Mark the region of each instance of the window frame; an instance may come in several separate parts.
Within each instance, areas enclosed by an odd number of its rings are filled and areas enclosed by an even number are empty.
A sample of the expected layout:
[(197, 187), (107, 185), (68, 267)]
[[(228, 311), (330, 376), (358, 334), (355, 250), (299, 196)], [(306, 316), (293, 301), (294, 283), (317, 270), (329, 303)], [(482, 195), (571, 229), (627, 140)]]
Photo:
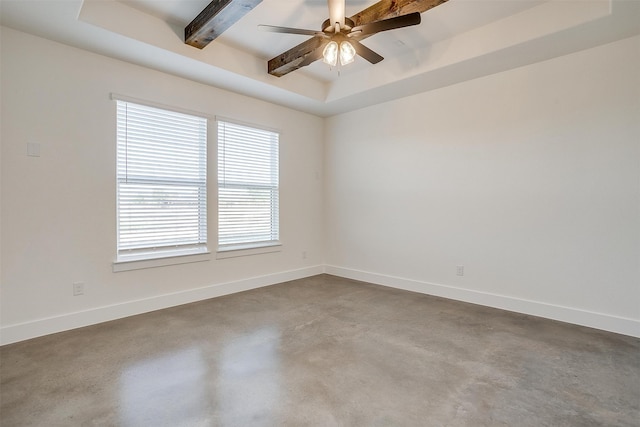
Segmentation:
[[(110, 99), (117, 101), (115, 110), (116, 118), (115, 130), (116, 134), (116, 242), (116, 256), (112, 266), (114, 272), (156, 267), (204, 261), (210, 260), (211, 256), (209, 249), (210, 230), (209, 207), (210, 200), (209, 196), (210, 184), (209, 176), (210, 168), (209, 150), (211, 138), (211, 116), (200, 112), (175, 107), (112, 93)], [(118, 102), (124, 102), (138, 105), (196, 117), (205, 120), (206, 130), (204, 141), (204, 193), (205, 197), (204, 206), (204, 230), (205, 240), (193, 245), (178, 245), (174, 247), (156, 248), (150, 247), (129, 252), (123, 251), (119, 248), (120, 242), (120, 206), (119, 202), (120, 182), (120, 177), (117, 170), (119, 162), (118, 133), (119, 129), (117, 121), (118, 107)], [(159, 183), (166, 182), (166, 179), (159, 179)], [(198, 208), (199, 216), (203, 212)]]
[[(244, 256), (278, 252), (282, 251), (282, 246), (280, 220), (280, 152), (282, 131), (269, 127), (221, 116), (215, 116), (216, 148), (216, 161), (217, 225), (217, 246), (216, 259), (223, 259)], [(259, 131), (272, 133), (277, 136), (275, 147), (277, 153), (275, 157), (276, 165), (276, 184), (275, 189), (277, 193), (276, 200), (277, 204), (275, 210), (277, 234), (278, 239), (252, 242), (220, 244), (220, 228), (220, 194), (221, 184), (220, 180), (221, 156), (221, 147), (220, 122), (243, 127)], [(269, 214), (273, 219), (274, 213), (273, 208)]]

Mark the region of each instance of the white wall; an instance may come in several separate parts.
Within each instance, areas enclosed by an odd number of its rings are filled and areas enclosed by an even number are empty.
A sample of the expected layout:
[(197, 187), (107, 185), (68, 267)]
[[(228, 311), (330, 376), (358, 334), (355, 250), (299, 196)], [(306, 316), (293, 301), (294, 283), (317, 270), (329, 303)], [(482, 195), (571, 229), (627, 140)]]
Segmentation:
[[(345, 114), (328, 119), (325, 154), (327, 247), (326, 252), (327, 271), (355, 278), (573, 322), (640, 336), (640, 38), (636, 37), (586, 51)], [(464, 277), (456, 276), (456, 265), (465, 265)]]
[[(640, 337), (640, 37), (323, 120), (319, 118), (3, 28), (0, 67), (1, 88), (0, 323), (0, 342), (6, 343), (70, 328), (322, 272), (324, 263), (328, 272), (383, 284), (550, 317)], [(111, 92), (281, 129), (281, 228), (284, 250), (279, 253), (117, 273), (110, 271), (115, 254), (115, 104), (108, 98)], [(212, 180), (210, 196), (210, 237), (215, 241), (215, 184)], [(41, 158), (26, 157), (27, 142), (41, 143)], [(72, 282), (86, 282), (85, 296), (72, 297)], [(465, 276), (455, 276), (455, 265), (465, 265)]]
[[(322, 206), (322, 159), (323, 119), (260, 101), (59, 44), (2, 27), (1, 47), (2, 137), (1, 173), (2, 197), (1, 339), (4, 343), (91, 323), (321, 272), (323, 263)], [(111, 271), (116, 249), (115, 188), (115, 102), (109, 99), (112, 92), (186, 109), (228, 117), (281, 130), (281, 237), (284, 244), (283, 252), (149, 269), (116, 273)], [(210, 219), (209, 236), (215, 251), (215, 172), (209, 182)], [(26, 157), (27, 142), (41, 143), (41, 157)], [(72, 282), (86, 282), (85, 296), (72, 297)], [(209, 164), (215, 169), (215, 140), (212, 136), (209, 142)]]

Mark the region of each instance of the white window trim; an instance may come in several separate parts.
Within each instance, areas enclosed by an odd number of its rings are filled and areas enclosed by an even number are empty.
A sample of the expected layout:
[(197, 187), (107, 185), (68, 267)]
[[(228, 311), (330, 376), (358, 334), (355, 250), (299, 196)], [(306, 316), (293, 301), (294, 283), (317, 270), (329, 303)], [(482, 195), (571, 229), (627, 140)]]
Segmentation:
[(280, 252), (282, 251), (282, 243), (278, 241), (276, 242), (271, 242), (260, 244), (235, 245), (221, 246), (216, 253), (216, 259), (224, 259), (248, 256), (271, 253)]
[[(247, 243), (231, 244), (219, 246), (216, 255), (216, 259), (223, 259), (269, 253), (282, 252), (282, 244), (279, 239), (278, 241), (253, 242)], [(215, 120), (216, 158), (215, 162), (216, 166), (216, 192), (219, 193), (218, 169), (219, 165), (218, 156), (219, 145), (218, 124), (220, 121), (262, 130), (277, 133), (281, 139), (283, 132), (279, 129), (258, 124), (243, 121), (223, 116), (216, 115)], [(219, 215), (219, 204), (216, 208), (217, 215)], [(279, 157), (280, 155), (280, 143), (278, 143)], [(219, 234), (219, 225), (215, 229)], [(219, 235), (216, 235), (216, 239), (219, 243)], [(280, 191), (280, 184), (278, 184), (278, 191)], [(280, 174), (280, 169), (277, 173)], [(280, 165), (280, 158), (278, 162)]]
[[(214, 117), (216, 123), (220, 121), (231, 123), (238, 125), (245, 126), (272, 132), (277, 133), (281, 136), (285, 133), (280, 129), (250, 122), (235, 119), (224, 116), (216, 115)], [(217, 132), (217, 126), (216, 129)]]
[[(129, 255), (116, 254), (116, 258), (112, 263), (112, 272), (118, 272), (136, 270), (207, 261), (211, 261), (211, 253), (208, 248), (208, 243), (202, 246), (180, 250), (144, 251)], [(173, 106), (111, 92), (110, 97), (111, 100), (129, 102), (195, 116), (203, 118), (210, 122), (215, 120), (215, 116), (196, 111)], [(211, 138), (212, 132), (207, 132), (207, 147), (211, 142)], [(207, 158), (207, 175), (210, 171), (209, 166), (211, 162)], [(211, 224), (207, 224), (208, 230)]]
[(112, 268), (113, 272), (119, 272), (167, 266), (199, 262), (208, 261), (211, 259), (211, 252), (207, 251), (194, 254), (180, 254), (176, 252), (167, 252), (165, 256), (160, 257), (123, 260), (122, 257), (112, 263)]
[(186, 109), (174, 106), (156, 102), (138, 98), (128, 96), (115, 93), (110, 93), (110, 100), (129, 102), (144, 105), (151, 107), (167, 110), (199, 117), (212, 121), (216, 120), (216, 116), (193, 110)]

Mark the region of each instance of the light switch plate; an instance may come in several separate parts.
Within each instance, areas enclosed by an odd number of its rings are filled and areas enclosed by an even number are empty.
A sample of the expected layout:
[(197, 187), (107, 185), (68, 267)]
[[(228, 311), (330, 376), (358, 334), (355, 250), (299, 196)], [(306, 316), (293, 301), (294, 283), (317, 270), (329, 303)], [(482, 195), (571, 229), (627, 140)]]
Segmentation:
[(73, 283), (73, 295), (76, 296), (84, 295), (84, 282), (77, 282)]
[(31, 142), (27, 144), (27, 155), (33, 157), (40, 157), (40, 144)]

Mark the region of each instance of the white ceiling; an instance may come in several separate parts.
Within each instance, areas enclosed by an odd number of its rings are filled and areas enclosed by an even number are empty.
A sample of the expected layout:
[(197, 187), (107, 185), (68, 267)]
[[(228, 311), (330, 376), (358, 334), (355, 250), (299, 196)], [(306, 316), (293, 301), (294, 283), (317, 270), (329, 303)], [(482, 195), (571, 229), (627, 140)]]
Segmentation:
[[(423, 23), (419, 26), (389, 32), (367, 39), (364, 44), (386, 57), (398, 56), (410, 51), (423, 48), (426, 43), (434, 43), (487, 24), (542, 3), (547, 0), (452, 0), (422, 15)], [(218, 41), (242, 50), (266, 61), (306, 40), (308, 36), (267, 33), (257, 30), (258, 24), (263, 24), (319, 30), (323, 21), (328, 18), (327, 0), (286, 0), (272, 1), (266, 0), (224, 33)], [(184, 28), (211, 0), (120, 0), (124, 3), (139, 10), (153, 15), (180, 28)], [(319, 61), (299, 71), (321, 80), (329, 82), (339, 78), (337, 71)], [(352, 0), (346, 2), (346, 15), (351, 16), (377, 2), (377, 0)], [(356, 64), (348, 69), (341, 70), (341, 74), (372, 66), (361, 58), (357, 58)], [(464, 8), (459, 7), (464, 3)]]
[[(316, 30), (328, 16), (326, 0), (264, 0), (205, 49), (199, 50), (183, 43), (183, 29), (211, 0), (0, 0), (0, 22), (5, 26), (127, 61), (323, 116), (327, 116), (551, 58), (634, 35), (640, 34), (640, 0), (452, 0), (422, 14), (422, 22), (419, 26), (390, 31), (369, 38), (363, 43), (386, 58), (380, 64), (372, 65), (359, 57), (356, 62), (341, 69), (331, 69), (320, 61), (280, 78), (267, 75), (267, 60), (304, 41), (306, 36), (259, 32), (256, 25), (267, 24)], [(351, 0), (345, 5), (348, 17), (373, 4), (376, 0)]]

